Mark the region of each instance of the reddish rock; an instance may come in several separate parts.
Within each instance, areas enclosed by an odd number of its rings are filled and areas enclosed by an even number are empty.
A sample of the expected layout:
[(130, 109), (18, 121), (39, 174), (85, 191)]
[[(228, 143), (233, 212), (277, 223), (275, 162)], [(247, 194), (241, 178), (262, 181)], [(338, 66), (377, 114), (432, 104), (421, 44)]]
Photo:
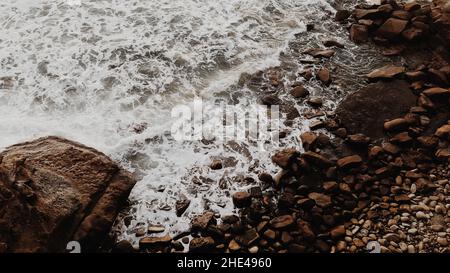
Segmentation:
[(391, 79), (405, 72), (405, 68), (404, 67), (400, 67), (388, 65), (383, 67), (376, 69), (368, 74), (367, 76), (368, 78), (373, 80), (378, 79)]
[(312, 132), (306, 132), (302, 134), (301, 133), (300, 139), (305, 150), (309, 150), (313, 147), (317, 140), (317, 135)]
[(234, 193), (232, 198), (233, 200), (234, 205), (238, 208), (242, 208), (247, 207), (251, 204), (251, 195), (247, 192), (237, 192), (235, 193)]
[(314, 152), (309, 151), (302, 154), (301, 157), (302, 158), (309, 162), (309, 163), (323, 167), (328, 167), (334, 165), (332, 161), (322, 155), (319, 154)]
[(148, 249), (157, 248), (162, 246), (166, 246), (170, 244), (171, 241), (172, 243), (172, 238), (168, 235), (166, 235), (162, 237), (146, 237), (142, 238), (139, 242), (139, 247), (141, 250)]
[(0, 227), (0, 242), (7, 244), (7, 252), (64, 252), (69, 241), (78, 241), (81, 245), (81, 251), (86, 252), (97, 251), (107, 236), (118, 213), (123, 207), (135, 182), (130, 173), (122, 169), (102, 153), (78, 143), (56, 137), (47, 137), (9, 147), (0, 154), (0, 210), (1, 214)]
[(349, 18), (351, 14), (350, 11), (346, 10), (337, 10), (335, 16), (335, 21), (336, 21), (340, 22), (345, 20)]
[(299, 86), (294, 87), (290, 92), (291, 95), (296, 98), (303, 98), (309, 95), (309, 91), (303, 86), (299, 85)]
[(294, 218), (290, 215), (284, 215), (282, 216), (276, 217), (271, 220), (270, 223), (273, 228), (278, 229), (282, 229), (291, 226), (294, 222)]
[(333, 239), (339, 239), (345, 236), (345, 232), (346, 230), (344, 225), (340, 225), (331, 230), (330, 234)]
[(357, 20), (362, 19), (375, 19), (380, 15), (380, 11), (377, 9), (356, 9), (353, 11), (353, 15)]
[(398, 37), (405, 29), (408, 23), (408, 21), (395, 18), (388, 18), (390, 19), (386, 20), (384, 24), (376, 31), (376, 35), (389, 39), (393, 39)]
[(450, 140), (450, 124), (446, 124), (444, 125), (438, 129), (437, 130), (435, 133), (436, 136), (440, 138), (448, 138), (446, 139)]
[(408, 28), (402, 32), (402, 37), (407, 40), (410, 41), (414, 41), (419, 39), (423, 37), (425, 33), (424, 30), (414, 27), (410, 27)]
[(308, 195), (309, 198), (315, 201), (316, 204), (321, 207), (327, 207), (331, 205), (332, 204), (331, 197), (327, 195), (321, 193), (313, 192)]
[(337, 164), (339, 168), (347, 168), (356, 166), (362, 163), (362, 158), (358, 155), (351, 155), (353, 156), (349, 156), (339, 159), (337, 162)]
[(358, 43), (363, 43), (367, 41), (368, 39), (368, 28), (366, 25), (358, 24), (353, 24), (350, 29), (350, 38), (353, 42)]
[(391, 120), (387, 122), (384, 123), (384, 129), (387, 131), (396, 131), (406, 129), (408, 126), (409, 125), (406, 119), (402, 118), (396, 118), (398, 119)]
[(319, 49), (311, 49), (313, 50), (308, 50), (306, 53), (316, 58), (328, 58), (332, 57), (335, 53), (335, 51), (333, 50), (327, 49), (323, 50)]
[(391, 16), (398, 19), (406, 20), (406, 21), (410, 19), (411, 18), (411, 14), (409, 12), (402, 10), (396, 10), (392, 12)]
[(433, 87), (435, 88), (430, 88), (423, 91), (423, 94), (428, 95), (426, 96), (433, 98), (431, 97), (436, 97), (446, 95), (450, 95), (450, 89), (448, 89), (437, 87)]
[(192, 219), (191, 224), (193, 230), (205, 230), (214, 217), (214, 213), (212, 212), (205, 212), (204, 214), (197, 216)]
[(327, 85), (331, 83), (331, 78), (329, 70), (326, 68), (321, 68), (317, 73), (317, 79), (321, 81), (323, 84)]
[(272, 161), (280, 167), (284, 169), (286, 169), (289, 167), (290, 163), (294, 161), (297, 156), (298, 158), (299, 153), (297, 152), (295, 148), (289, 148), (278, 152), (272, 157)]
[(214, 239), (211, 237), (200, 237), (198, 238), (194, 238), (190, 241), (189, 246), (189, 250), (193, 252), (198, 252), (207, 251), (213, 247), (214, 247), (215, 243)]
[(311, 242), (315, 240), (316, 236), (312, 229), (311, 225), (308, 223), (304, 221), (299, 221), (298, 224), (298, 232), (299, 232), (301, 237), (307, 241)]

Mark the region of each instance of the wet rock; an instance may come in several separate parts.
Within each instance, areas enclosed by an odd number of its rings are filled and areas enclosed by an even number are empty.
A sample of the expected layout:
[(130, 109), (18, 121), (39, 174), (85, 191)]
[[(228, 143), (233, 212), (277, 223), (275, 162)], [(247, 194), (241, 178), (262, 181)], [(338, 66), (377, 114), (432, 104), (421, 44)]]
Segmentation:
[(273, 179), (272, 175), (271, 175), (267, 173), (260, 173), (258, 177), (260, 181), (261, 181), (269, 185), (274, 185), (275, 183), (274, 179)]
[(341, 226), (336, 227), (330, 231), (330, 234), (333, 239), (339, 239), (345, 236), (345, 232), (346, 230), (344, 225), (339, 225)]
[(203, 214), (195, 217), (194, 217), (191, 223), (192, 229), (195, 230), (202, 230), (206, 229), (209, 223), (210, 223), (214, 216), (214, 213), (212, 212), (207, 212)]
[(337, 164), (339, 168), (350, 168), (356, 166), (357, 166), (362, 163), (362, 158), (358, 155), (351, 155), (353, 156), (349, 156), (339, 159), (337, 162)]
[(148, 230), (147, 228), (147, 232), (151, 234), (156, 233), (161, 233), (165, 231), (165, 227), (160, 225), (149, 225)]
[(395, 18), (389, 18), (389, 19), (385, 21), (383, 25), (376, 31), (376, 35), (379, 36), (389, 39), (393, 39), (398, 37), (405, 29), (408, 23), (408, 21)]
[(363, 43), (367, 41), (368, 39), (368, 27), (365, 25), (357, 24), (353, 24), (350, 29), (350, 38), (353, 42), (358, 43)]
[(301, 157), (310, 163), (321, 167), (329, 167), (335, 164), (331, 161), (329, 159), (322, 155), (314, 152), (309, 151), (302, 154)]
[(184, 212), (186, 211), (189, 206), (191, 202), (190, 200), (184, 199), (182, 200), (178, 200), (175, 205), (175, 208), (177, 217), (181, 217)]
[(275, 229), (281, 229), (286, 228), (290, 226), (294, 223), (294, 218), (290, 215), (285, 215), (277, 217), (276, 217), (271, 220), (270, 222), (271, 226)]
[[(122, 209), (135, 182), (130, 173), (122, 169), (102, 153), (78, 143), (56, 137), (47, 137), (9, 147), (0, 154), (0, 192), (1, 230), (8, 232), (0, 232), (0, 241), (8, 244), (8, 252), (64, 252), (68, 241), (79, 241), (84, 252), (97, 251), (100, 246), (106, 238), (118, 213)], [(6, 192), (8, 197), (1, 201)]]
[(337, 10), (335, 16), (335, 21), (341, 22), (349, 18), (351, 14), (351, 12), (347, 10), (345, 10), (339, 9), (341, 10)]
[(303, 238), (308, 241), (311, 242), (315, 240), (316, 236), (312, 229), (310, 224), (307, 222), (303, 221), (299, 221), (298, 224), (298, 230), (300, 234), (302, 237)]
[(311, 149), (315, 144), (317, 140), (317, 135), (312, 132), (306, 132), (302, 134), (301, 133), (300, 139), (302, 143), (303, 147), (306, 151)]
[(309, 95), (309, 91), (303, 86), (297, 86), (293, 88), (290, 93), (291, 93), (292, 96), (296, 98), (303, 98), (308, 96)]
[(136, 251), (133, 246), (129, 241), (125, 240), (121, 240), (115, 244), (111, 250), (111, 253), (132, 253), (136, 252)]
[(263, 96), (261, 100), (263, 104), (263, 105), (270, 106), (275, 105), (279, 105), (281, 101), (280, 100), (276, 95), (265, 95), (267, 96)]
[(189, 246), (189, 250), (193, 252), (199, 252), (206, 251), (211, 248), (214, 247), (215, 243), (214, 239), (211, 237), (200, 237), (198, 238), (193, 238), (190, 242)]
[(237, 236), (235, 239), (240, 245), (247, 246), (247, 247), (251, 245), (259, 239), (259, 235), (255, 229), (254, 228), (248, 230), (242, 235)]
[(332, 204), (330, 196), (320, 193), (314, 192), (308, 195), (309, 198), (315, 201), (316, 204), (321, 207), (327, 207), (331, 205)]
[(233, 203), (237, 208), (241, 208), (249, 206), (251, 203), (251, 195), (247, 192), (237, 192), (233, 194)]
[(313, 97), (311, 98), (307, 101), (310, 105), (315, 107), (319, 107), (323, 105), (323, 99), (320, 97)]
[(291, 163), (297, 158), (299, 154), (296, 150), (295, 148), (290, 148), (286, 149), (276, 153), (272, 158), (272, 161), (279, 166), (284, 169), (288, 168), (290, 164)]
[(434, 97), (439, 97), (445, 95), (450, 95), (450, 89), (448, 89), (437, 87), (433, 87), (435, 88), (430, 88), (423, 91), (423, 95), (424, 94), (429, 97), (433, 98)]
[(172, 238), (168, 235), (166, 235), (162, 237), (146, 237), (142, 238), (139, 242), (139, 247), (141, 250), (158, 248), (160, 247), (169, 245), (172, 241)]
[(331, 79), (330, 73), (328, 69), (326, 68), (321, 68), (317, 73), (317, 79), (321, 81), (323, 84), (328, 85), (330, 84), (332, 80)]
[(220, 160), (215, 160), (210, 164), (210, 168), (213, 170), (218, 170), (223, 168), (222, 161)]
[(364, 19), (376, 19), (380, 14), (379, 10), (377, 9), (356, 9), (353, 11), (353, 15), (357, 20)]
[(355, 134), (353, 135), (349, 135), (347, 138), (347, 142), (354, 145), (359, 146), (367, 146), (370, 142), (370, 138), (368, 137), (363, 134)]
[(396, 66), (395, 66), (388, 65), (383, 67), (376, 69), (368, 74), (367, 77), (372, 80), (381, 79), (391, 79), (405, 72), (405, 68)]
[(435, 134), (437, 137), (445, 139), (446, 138), (450, 140), (450, 124), (445, 124), (447, 125), (444, 125), (438, 129), (437, 130), (435, 133)]
[(326, 39), (322, 41), (323, 45), (327, 47), (333, 47), (344, 48), (344, 45), (336, 40), (334, 39)]
[(410, 108), (416, 105), (416, 98), (409, 89), (409, 85), (404, 81), (395, 81), (391, 83), (379, 82), (370, 85), (346, 97), (338, 106), (336, 113), (342, 124), (350, 134), (362, 133), (374, 139), (384, 136), (384, 130), (383, 125), (385, 120), (389, 120), (403, 116), (408, 113)]
[(322, 49), (311, 49), (313, 50), (308, 50), (306, 53), (316, 58), (328, 58), (332, 57), (335, 53), (335, 51), (330, 49), (320, 50)]
[(402, 118), (396, 118), (398, 119), (391, 120), (387, 122), (384, 123), (384, 129), (387, 131), (394, 131), (403, 130), (407, 128), (409, 124), (408, 123), (406, 119)]

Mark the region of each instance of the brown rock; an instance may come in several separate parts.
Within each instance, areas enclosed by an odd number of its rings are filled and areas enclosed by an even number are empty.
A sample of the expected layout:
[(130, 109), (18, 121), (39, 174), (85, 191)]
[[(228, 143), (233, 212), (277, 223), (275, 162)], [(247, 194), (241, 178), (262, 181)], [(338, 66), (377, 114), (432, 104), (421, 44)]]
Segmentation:
[(194, 238), (190, 241), (189, 246), (189, 250), (193, 252), (199, 252), (206, 251), (211, 248), (215, 245), (215, 242), (213, 238), (211, 237), (200, 237), (198, 238)]
[(344, 48), (344, 45), (336, 40), (334, 39), (326, 39), (322, 41), (323, 45), (327, 47), (333, 47)]
[(247, 192), (237, 192), (233, 194), (233, 204), (238, 208), (243, 208), (249, 206), (251, 203), (251, 195)]
[(305, 159), (309, 163), (323, 167), (328, 167), (334, 165), (332, 161), (322, 155), (319, 154), (314, 152), (309, 151), (304, 153), (301, 156), (301, 158)]
[(284, 215), (272, 219), (270, 222), (271, 226), (276, 229), (282, 229), (291, 226), (294, 222), (294, 218), (290, 215)]
[(316, 58), (328, 58), (332, 57), (335, 53), (335, 51), (333, 50), (327, 49), (323, 50), (319, 49), (314, 49), (306, 52), (308, 54)]
[(304, 221), (299, 221), (298, 224), (298, 230), (301, 236), (306, 240), (311, 242), (315, 240), (316, 236), (311, 227), (310, 224)]
[(309, 91), (303, 86), (297, 86), (293, 88), (290, 93), (291, 93), (292, 96), (296, 98), (303, 98), (309, 95)]
[(403, 10), (410, 12), (420, 9), (421, 7), (418, 3), (414, 2), (409, 2), (411, 3), (406, 3), (403, 8), (405, 9)]
[(223, 168), (222, 161), (220, 160), (215, 160), (210, 164), (210, 168), (213, 170), (218, 170)]
[(358, 43), (363, 43), (367, 41), (368, 39), (368, 28), (366, 25), (358, 24), (353, 24), (350, 29), (350, 38), (353, 42)]
[(145, 249), (161, 247), (162, 246), (169, 245), (172, 240), (172, 238), (168, 235), (166, 235), (162, 237), (146, 237), (142, 238), (139, 242), (139, 247), (141, 250)]
[(274, 105), (279, 105), (281, 101), (280, 100), (277, 96), (273, 95), (267, 95), (261, 98), (263, 105), (271, 106)]
[(319, 107), (323, 105), (323, 99), (320, 97), (312, 97), (306, 102), (309, 104), (315, 107)]
[(107, 236), (118, 213), (122, 208), (135, 182), (130, 173), (122, 169), (102, 153), (78, 143), (56, 137), (47, 137), (9, 147), (0, 154), (0, 210), (1, 214), (0, 227), (0, 241), (8, 245), (8, 252), (64, 252), (68, 241), (79, 241), (83, 252), (97, 251)]
[(405, 69), (404, 67), (400, 67), (388, 65), (383, 67), (382, 67), (375, 70), (368, 74), (367, 77), (372, 80), (381, 79), (391, 79), (403, 73), (404, 73)]
[(444, 149), (439, 149), (436, 153), (436, 158), (440, 159), (438, 160), (443, 160), (450, 159), (450, 148), (442, 148)]
[(362, 133), (374, 139), (384, 136), (384, 130), (383, 125), (385, 121), (402, 116), (409, 112), (410, 108), (416, 105), (416, 97), (409, 88), (409, 84), (404, 81), (395, 81), (391, 83), (379, 82), (370, 85), (346, 97), (338, 106), (336, 113), (342, 124), (350, 134)]
[(345, 20), (349, 18), (351, 14), (350, 11), (346, 10), (337, 10), (335, 16), (335, 21), (336, 21), (340, 22)]
[(406, 119), (402, 118), (396, 118), (398, 119), (391, 120), (387, 122), (384, 123), (384, 129), (387, 131), (394, 131), (406, 129), (408, 126), (409, 125)]
[(337, 162), (337, 164), (339, 168), (348, 168), (356, 166), (362, 163), (362, 158), (358, 155), (351, 155), (353, 156), (349, 156), (339, 159)]
[(445, 124), (447, 125), (444, 125), (438, 129), (437, 130), (435, 133), (436, 136), (440, 138), (446, 138), (450, 140), (450, 124)]
[(380, 14), (380, 13), (378, 9), (356, 9), (353, 11), (353, 15), (357, 20), (362, 19), (376, 19)]
[(180, 200), (178, 200), (175, 205), (175, 208), (177, 217), (181, 217), (184, 212), (186, 211), (190, 204), (190, 200), (184, 199)]
[(194, 217), (191, 223), (192, 229), (195, 230), (202, 230), (206, 229), (209, 224), (213, 218), (214, 217), (214, 213), (212, 212), (207, 212), (203, 214), (195, 217)]
[(331, 79), (330, 73), (328, 69), (326, 68), (321, 68), (317, 73), (317, 79), (321, 81), (322, 83), (326, 85), (330, 84), (332, 80)]
[(407, 40), (410, 41), (414, 41), (419, 39), (423, 37), (425, 33), (422, 29), (414, 27), (409, 27), (402, 32), (402, 37)]
[(448, 89), (437, 87), (433, 87), (435, 88), (430, 88), (425, 90), (423, 93), (424, 94), (429, 97), (434, 98), (432, 97), (437, 97), (445, 95), (450, 95), (450, 90)]
[(410, 19), (411, 18), (411, 14), (409, 12), (402, 10), (396, 10), (394, 11), (393, 11), (391, 15), (392, 15), (392, 17), (399, 19), (406, 20), (406, 21)]
[(353, 135), (349, 135), (347, 138), (347, 142), (348, 142), (351, 144), (359, 146), (364, 146), (369, 144), (371, 139), (363, 134), (355, 134)]
[(346, 230), (344, 225), (340, 225), (331, 230), (330, 234), (333, 239), (339, 239), (345, 236), (345, 232)]
[(284, 169), (287, 169), (292, 162), (297, 158), (299, 154), (295, 149), (296, 148), (288, 148), (276, 153), (272, 158), (272, 161), (280, 167)]
[(308, 196), (309, 198), (315, 201), (316, 204), (321, 207), (327, 207), (331, 205), (332, 204), (331, 199), (331, 197), (327, 195), (315, 192), (308, 194)]
[(389, 39), (393, 39), (399, 36), (403, 31), (406, 27), (408, 23), (408, 21), (394, 18), (389, 18), (389, 19), (385, 21), (383, 25), (376, 31), (376, 35)]
[(236, 236), (235, 240), (241, 245), (249, 247), (247, 246), (249, 246), (259, 239), (259, 236), (257, 232), (254, 228), (247, 230), (244, 234), (237, 236)]
[(302, 134), (301, 133), (300, 139), (302, 143), (304, 149), (306, 150), (310, 150), (315, 144), (317, 140), (317, 135), (312, 132), (306, 132)]

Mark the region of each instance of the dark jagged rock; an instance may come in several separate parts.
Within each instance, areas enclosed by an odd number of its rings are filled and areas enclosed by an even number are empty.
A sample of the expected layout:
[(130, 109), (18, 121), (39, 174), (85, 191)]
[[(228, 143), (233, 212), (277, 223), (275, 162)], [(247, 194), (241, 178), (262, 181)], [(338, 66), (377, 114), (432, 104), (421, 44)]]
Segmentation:
[(379, 82), (368, 86), (350, 95), (341, 102), (336, 111), (337, 115), (348, 132), (352, 134), (362, 133), (372, 138), (378, 138), (383, 136), (383, 127), (384, 121), (402, 116), (406, 114), (412, 106), (416, 105), (416, 96), (413, 95), (408, 84), (404, 81), (396, 81), (392, 83)]
[(56, 137), (48, 137), (12, 146), (8, 148), (0, 154), (1, 161), (0, 168), (0, 186), (4, 200), (0, 204), (1, 223), (0, 242), (7, 243), (7, 252), (64, 252), (68, 241), (79, 241), (83, 252), (97, 251), (105, 239), (119, 211), (124, 205), (135, 182), (130, 173), (122, 169), (102, 153), (78, 143)]

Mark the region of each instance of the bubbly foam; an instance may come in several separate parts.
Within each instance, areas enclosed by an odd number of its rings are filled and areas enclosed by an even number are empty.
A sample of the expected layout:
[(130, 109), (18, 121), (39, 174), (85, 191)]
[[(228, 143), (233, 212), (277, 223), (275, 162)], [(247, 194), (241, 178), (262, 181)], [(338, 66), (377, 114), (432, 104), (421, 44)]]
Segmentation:
[[(130, 213), (133, 219), (129, 228), (121, 221), (116, 225), (120, 238), (136, 240), (132, 232), (141, 223), (163, 223), (174, 233), (187, 229), (190, 216), (208, 209), (219, 211), (233, 211), (229, 196), (234, 189), (248, 185), (229, 178), (249, 174), (249, 166), (254, 165), (261, 169), (270, 168), (269, 159), (270, 151), (261, 151), (250, 143), (241, 143), (231, 146), (173, 141), (167, 133), (173, 121), (170, 114), (171, 108), (179, 104), (190, 104), (196, 96), (202, 98), (204, 103), (211, 104), (233, 92), (245, 94), (239, 101), (243, 108), (255, 102), (255, 96), (247, 89), (236, 85), (242, 73), (252, 73), (280, 64), (279, 56), (296, 34), (306, 31), (303, 15), (333, 10), (326, 1), (308, 0), (127, 0), (82, 0), (78, 1), (4, 0), (0, 3), (0, 148), (44, 135), (56, 135), (75, 140), (104, 152), (136, 174), (139, 180), (130, 197), (133, 204)], [(235, 167), (212, 173), (207, 166), (214, 157), (234, 157), (238, 163)], [(175, 202), (181, 195), (193, 200), (183, 217), (176, 218), (173, 210)]]

